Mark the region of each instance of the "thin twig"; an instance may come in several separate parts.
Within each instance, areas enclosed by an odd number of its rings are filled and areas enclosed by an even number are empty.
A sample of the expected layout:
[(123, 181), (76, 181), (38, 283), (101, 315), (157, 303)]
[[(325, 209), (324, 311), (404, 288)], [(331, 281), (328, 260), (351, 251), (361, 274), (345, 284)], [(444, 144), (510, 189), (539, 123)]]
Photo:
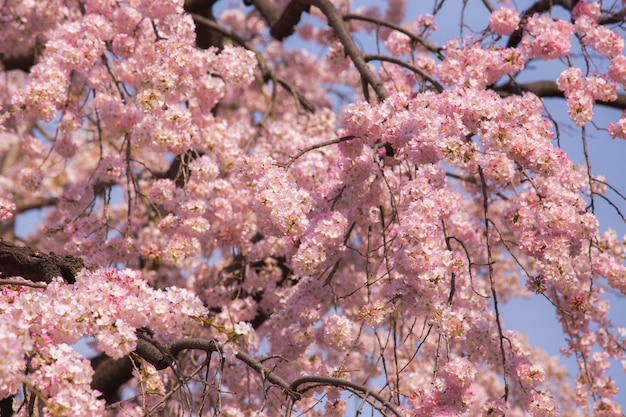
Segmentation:
[(341, 143), (350, 140), (355, 139), (355, 136), (349, 135), (340, 138), (328, 141), (313, 145), (298, 152), (295, 156), (291, 157), (290, 161), (283, 167), (288, 170), (289, 168), (294, 162), (305, 154), (313, 150), (332, 145)]
[(383, 61), (392, 63), (403, 67), (411, 71), (430, 82), (438, 92), (442, 92), (444, 90), (442, 85), (437, 81), (429, 74), (423, 70), (409, 63), (397, 58), (381, 55), (369, 54), (365, 54), (363, 57), (366, 62), (377, 60), (378, 61)]
[(378, 18), (356, 14), (347, 13), (343, 15), (344, 21), (355, 20), (359, 20), (369, 22), (381, 26), (387, 27), (396, 31), (404, 34), (409, 37), (412, 41), (421, 45), (429, 51), (435, 54), (440, 59), (444, 58), (441, 52), (443, 49), (424, 38), (409, 31), (402, 27)]

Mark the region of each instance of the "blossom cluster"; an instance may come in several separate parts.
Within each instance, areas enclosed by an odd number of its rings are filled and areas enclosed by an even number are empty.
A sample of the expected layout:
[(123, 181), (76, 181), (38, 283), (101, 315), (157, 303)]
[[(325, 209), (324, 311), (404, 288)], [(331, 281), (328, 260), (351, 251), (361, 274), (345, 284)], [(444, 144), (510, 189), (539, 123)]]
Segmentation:
[(518, 12), (514, 9), (507, 7), (501, 7), (492, 13), (489, 19), (489, 27), (496, 33), (500, 35), (510, 35), (517, 29), (521, 19)]
[[(623, 39), (603, 24), (608, 13), (596, 2), (579, 1), (571, 12), (572, 23), (546, 14), (522, 15), (510, 6), (494, 10), (480, 32), (439, 44), (428, 38), (442, 21), (431, 15), (420, 16), (402, 27), (424, 39), (423, 44), (372, 19), (401, 24), (407, 9), (407, 0), (386, 1), (387, 10), (359, 9), (368, 21), (351, 16), (342, 23), (349, 34), (374, 28), (387, 53), (411, 65), (381, 64), (366, 83), (347, 51), (344, 34), (332, 32), (322, 9), (311, 7), (310, 20), (295, 27), (295, 37), (326, 46), (325, 59), (268, 37), (267, 14), (228, 8), (212, 21), (229, 30), (211, 30), (185, 10), (183, 0), (103, 0), (34, 2), (7, 0), (0, 14), (0, 60), (34, 50), (35, 61), (28, 74), (7, 73), (0, 81), (0, 219), (7, 227), (29, 207), (45, 208), (40, 228), (25, 240), (42, 251), (80, 255), (92, 272), (82, 271), (73, 286), (55, 280), (43, 289), (0, 285), (0, 398), (32, 394), (40, 397), (43, 412), (52, 415), (102, 415), (104, 404), (89, 386), (94, 370), (69, 347), (84, 336), (93, 338), (93, 346), (115, 359), (135, 350), (139, 328), (147, 328), (160, 343), (190, 334), (230, 344), (223, 354), (228, 366), (209, 368), (207, 377), (222, 384), (219, 391), (191, 388), (189, 405), (219, 404), (227, 415), (250, 416), (281, 408), (281, 396), (266, 396), (268, 380), (241, 371), (234, 346), (261, 357), (274, 374), (289, 382), (304, 375), (329, 375), (372, 384), (384, 376), (389, 398), (401, 398), (407, 415), (557, 415), (571, 404), (601, 415), (618, 415), (616, 383), (607, 375), (609, 362), (624, 357), (626, 331), (611, 324), (602, 282), (626, 294), (625, 246), (612, 231), (602, 234), (588, 197), (612, 192), (588, 170), (574, 165), (553, 138), (570, 134), (545, 118), (550, 109), (517, 74), (533, 70), (528, 59), (559, 60), (568, 65), (555, 82), (566, 98), (571, 118), (579, 127), (592, 120), (595, 102), (615, 102), (626, 75)], [(563, 353), (575, 356), (585, 370), (568, 390), (561, 368), (503, 327), (494, 304), (532, 293), (557, 306), (557, 317), (568, 338)], [(146, 395), (176, 389), (153, 366), (142, 364), (128, 390), (138, 395), (110, 413), (144, 415), (152, 404)], [(335, 387), (318, 396), (322, 386), (293, 404), (294, 412), (341, 415), (346, 407)], [(625, 115), (607, 126), (610, 136), (626, 138)], [(181, 355), (176, 372), (194, 372), (196, 355)], [(571, 48), (574, 33), (587, 61), (587, 74)], [(330, 2), (343, 13), (354, 13), (350, 0)], [(165, 395), (163, 405), (177, 406), (177, 395)], [(205, 50), (200, 47), (209, 31), (215, 44)], [(509, 396), (503, 400), (503, 383), (508, 384)]]
[(446, 59), (437, 66), (437, 74), (444, 84), (466, 86), (474, 88), (482, 88), (494, 83), (504, 75), (520, 71), (524, 68), (525, 63), (522, 51), (516, 48), (492, 49), (484, 49), (479, 45), (475, 45), (469, 48), (461, 47), (453, 40), (446, 46)]
[(44, 413), (48, 416), (80, 415), (98, 417), (104, 414), (104, 400), (98, 398), (99, 393), (90, 388), (91, 379), (93, 375), (93, 370), (88, 360), (83, 358), (67, 344), (61, 344), (47, 346), (44, 335), (38, 347), (37, 356), (30, 361), (34, 371), (25, 378), (24, 382), (35, 390), (45, 399)]
[(585, 14), (580, 14), (576, 19), (574, 25), (576, 32), (582, 36), (582, 43), (608, 58), (613, 58), (620, 55), (623, 51), (624, 47), (624, 40), (619, 34), (608, 28), (600, 25), (595, 22), (592, 16)]
[(318, 271), (321, 267), (326, 266), (341, 255), (343, 247), (341, 245), (345, 239), (348, 225), (348, 221), (342, 213), (336, 211), (326, 215), (313, 224), (313, 231), (306, 234), (293, 258), (295, 272), (301, 275), (310, 275)]
[[(42, 290), (9, 289), (3, 286), (0, 301), (0, 315), (3, 328), (0, 350), (5, 353), (2, 360), (5, 364), (0, 375), (0, 397), (4, 398), (15, 393), (20, 383), (29, 383), (47, 399), (46, 404), (51, 410), (52, 415), (67, 415), (70, 409), (81, 415), (98, 415), (102, 412), (103, 402), (94, 400), (98, 395), (90, 389), (93, 372), (88, 362), (73, 351), (69, 344), (77, 342), (81, 337), (92, 336), (97, 342), (97, 347), (113, 358), (120, 358), (135, 349), (137, 337), (135, 333), (137, 328), (150, 328), (158, 338), (165, 341), (189, 331), (194, 326), (195, 320), (208, 314), (206, 309), (193, 293), (183, 289), (172, 288), (162, 291), (151, 289), (137, 271), (100, 270), (92, 273), (85, 271), (76, 277), (75, 285), (64, 284), (59, 278)], [(36, 372), (26, 374), (26, 357)]]
[(561, 73), (556, 81), (559, 89), (564, 92), (565, 97), (567, 98), (568, 112), (572, 120), (576, 125), (581, 126), (586, 122), (591, 120), (593, 113), (593, 105), (596, 100), (606, 101), (608, 102), (616, 99), (617, 84), (608, 82), (605, 77), (583, 77), (581, 68), (569, 68)]
[(572, 24), (563, 20), (553, 20), (551, 16), (547, 14), (535, 14), (527, 19), (525, 28), (526, 30), (520, 46), (526, 51), (526, 55), (530, 58), (540, 58), (547, 60), (563, 57), (569, 54), (571, 46), (571, 37), (574, 32)]
[(308, 213), (311, 209), (311, 198), (306, 190), (298, 190), (287, 172), (275, 165), (271, 158), (255, 158), (251, 157), (244, 160), (240, 168), (243, 179), (256, 191), (253, 206), (261, 216), (267, 216), (270, 222), (262, 226), (269, 230), (277, 229), (282, 234), (300, 238), (309, 226)]
[(421, 389), (413, 392), (408, 399), (413, 415), (418, 416), (429, 416), (437, 414), (444, 415), (459, 415), (465, 413), (473, 403), (473, 398), (474, 394), (471, 390), (471, 385), (475, 379), (477, 371), (468, 359), (456, 357), (446, 363), (441, 370), (441, 381), (428, 389)]
[(12, 218), (13, 216), (13, 212), (15, 211), (16, 207), (15, 203), (5, 198), (0, 198), (0, 220), (7, 220)]

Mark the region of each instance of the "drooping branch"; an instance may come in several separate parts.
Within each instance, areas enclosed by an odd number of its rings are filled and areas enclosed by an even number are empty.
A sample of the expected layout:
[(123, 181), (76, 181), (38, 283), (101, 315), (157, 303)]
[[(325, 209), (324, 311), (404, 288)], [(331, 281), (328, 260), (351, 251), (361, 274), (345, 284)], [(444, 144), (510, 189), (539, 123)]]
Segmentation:
[[(555, 97), (564, 98), (563, 92), (559, 90), (555, 81), (538, 81), (536, 82), (532, 82), (514, 85), (508, 84), (507, 85), (494, 87), (493, 90), (499, 93), (503, 97), (520, 94), (523, 92), (531, 92), (540, 97)], [(626, 109), (626, 94), (617, 94), (617, 99), (610, 102), (599, 101), (596, 103), (606, 106), (619, 109)]]
[(10, 277), (19, 276), (33, 282), (43, 282), (50, 283), (52, 279), (59, 276), (69, 283), (74, 283), (77, 275), (84, 266), (83, 259), (68, 255), (61, 256), (53, 253), (45, 254), (29, 247), (20, 247), (0, 239), (0, 272), (3, 277)]
[(344, 21), (357, 20), (368, 22), (389, 28), (401, 33), (409, 37), (411, 41), (422, 46), (429, 51), (435, 53), (440, 59), (444, 59), (440, 52), (444, 49), (424, 38), (409, 31), (402, 27), (386, 21), (382, 19), (374, 17), (348, 13), (343, 15)]
[(381, 396), (375, 392), (360, 384), (338, 378), (321, 376), (304, 376), (292, 382), (289, 388), (296, 392), (303, 392), (307, 389), (298, 389), (299, 386), (306, 384), (313, 384), (327, 386), (332, 386), (344, 389), (347, 389), (354, 392), (362, 398), (366, 399), (370, 396), (375, 399), (381, 404), (399, 417), (403, 415), (395, 406), (387, 401)]
[[(290, 383), (282, 378), (255, 358), (245, 352), (236, 350), (234, 357), (253, 370), (264, 380), (276, 386), (294, 402), (299, 400), (304, 393), (310, 390), (311, 386), (300, 387), (304, 385), (314, 384), (318, 386), (331, 386), (349, 390), (367, 401), (370, 396), (398, 417), (402, 416), (395, 406), (378, 394), (364, 385), (338, 378), (321, 376), (307, 376), (301, 377)], [(224, 346), (211, 339), (185, 338), (176, 340), (163, 346), (157, 346), (143, 338), (139, 338), (134, 354), (145, 360), (159, 370), (172, 366), (180, 353), (186, 350), (202, 350), (208, 355), (223, 352)], [(111, 386), (119, 386), (131, 377), (133, 366), (131, 356), (119, 360), (107, 359), (97, 367), (93, 379), (92, 388), (111, 395)]]
[(292, 156), (287, 164), (285, 164), (285, 169), (288, 169), (294, 162), (305, 154), (313, 150), (332, 145), (341, 143), (356, 138), (352, 135), (348, 135), (340, 138), (313, 145), (299, 151), (296, 155)]
[(623, 24), (626, 20), (626, 7), (618, 11), (609, 15), (602, 17), (598, 21), (598, 25), (619, 24)]
[(381, 55), (370, 54), (366, 54), (363, 56), (366, 62), (377, 60), (380, 61), (389, 62), (403, 67), (409, 70), (419, 76), (430, 82), (438, 92), (443, 92), (443, 86), (437, 81), (431, 75), (419, 68), (409, 63), (397, 58)]

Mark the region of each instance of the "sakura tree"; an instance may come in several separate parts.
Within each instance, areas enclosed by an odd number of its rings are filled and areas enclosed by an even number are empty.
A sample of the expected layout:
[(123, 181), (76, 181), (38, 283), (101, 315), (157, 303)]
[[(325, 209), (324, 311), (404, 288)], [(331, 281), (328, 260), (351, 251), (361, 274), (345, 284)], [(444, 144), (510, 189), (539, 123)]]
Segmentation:
[[(625, 243), (597, 214), (603, 205), (623, 220), (624, 196), (587, 154), (589, 136), (605, 142), (626, 139), (626, 112), (606, 122), (597, 119), (604, 108), (626, 109), (625, 2), (558, 0), (496, 5), (488, 1), (434, 1), (428, 13), (408, 16), (406, 0), (391, 0), (370, 6), (344, 0), (46, 0), (3, 0), (0, 11), (0, 235), (0, 416), (340, 416), (361, 413), (389, 416), (623, 416), (609, 367), (625, 359), (626, 329), (610, 321), (608, 295), (626, 295)], [(522, 296), (549, 304), (565, 335), (562, 355), (575, 358), (579, 373), (569, 377), (561, 362), (505, 325), (501, 306)], [(574, 164), (561, 144), (575, 142), (585, 149), (583, 163)], [(569, 121), (553, 116), (551, 96), (567, 104)], [(24, 233), (16, 224), (41, 213), (33, 233)], [(81, 340), (98, 352), (91, 358), (73, 346)]]

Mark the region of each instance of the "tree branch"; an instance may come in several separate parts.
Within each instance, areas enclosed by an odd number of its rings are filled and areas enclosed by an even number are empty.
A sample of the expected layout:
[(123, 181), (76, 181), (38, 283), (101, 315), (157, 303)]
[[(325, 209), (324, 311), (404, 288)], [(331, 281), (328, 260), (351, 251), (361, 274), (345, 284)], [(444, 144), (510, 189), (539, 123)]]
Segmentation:
[(328, 0), (291, 0), (281, 15), (267, 0), (250, 0), (250, 4), (255, 6), (271, 27), (270, 32), (276, 39), (280, 40), (294, 32), (293, 28), (299, 21), (302, 12), (308, 11), (311, 5), (319, 8), (326, 17), (329, 25), (332, 27), (336, 35), (343, 46), (346, 54), (349, 56), (360, 74), (362, 79), (373, 88), (379, 100), (383, 100), (389, 96), (382, 83), (368, 66), (349, 32), (345, 26), (343, 16), (339, 10)]
[(598, 20), (598, 24), (601, 25), (615, 24), (618, 23), (623, 24), (626, 19), (626, 8), (624, 8), (610, 15), (603, 17), (602, 17)]
[(343, 15), (344, 21), (357, 20), (364, 21), (389, 28), (406, 35), (414, 42), (422, 46), (432, 53), (436, 54), (438, 58), (443, 59), (441, 54), (442, 48), (422, 37), (407, 30), (402, 27), (375, 17), (365, 16), (357, 14), (348, 13)]
[(271, 25), (270, 32), (271, 36), (280, 41), (294, 33), (294, 28), (299, 22), (303, 12), (309, 12), (310, 8), (310, 4), (303, 0), (291, 0), (284, 9), (277, 21), (276, 21)]
[[(558, 89), (556, 82), (552, 81), (538, 81), (515, 85), (507, 84), (508, 85), (494, 87), (493, 90), (499, 93), (503, 98), (512, 95), (518, 95), (524, 92), (531, 92), (540, 97), (555, 97), (564, 98), (563, 92)], [(598, 104), (618, 109), (626, 109), (626, 94), (617, 94), (617, 99), (611, 102), (597, 101)]]
[(4, 54), (0, 54), (0, 61), (5, 71), (16, 70), (21, 70), (29, 73), (31, 67), (35, 64), (35, 56), (33, 50), (29, 53), (17, 56), (5, 56)]
[[(297, 401), (309, 388), (298, 389), (301, 385), (312, 383), (327, 386), (333, 386), (350, 390), (365, 399), (371, 397), (399, 417), (403, 417), (395, 406), (376, 393), (363, 385), (339, 378), (320, 376), (307, 376), (299, 378), (290, 383), (286, 381), (249, 354), (241, 351), (235, 351), (235, 357), (260, 375), (265, 380), (282, 389), (283, 393), (290, 397), (293, 401)], [(177, 356), (184, 350), (203, 350), (209, 355), (215, 352), (223, 353), (224, 346), (211, 339), (186, 338), (174, 341), (162, 347), (158, 347), (145, 339), (139, 337), (136, 349), (134, 353), (153, 365), (156, 369), (161, 370), (174, 364)], [(119, 360), (106, 359), (96, 368), (91, 387), (109, 395), (115, 391), (132, 376), (133, 365), (130, 356)]]
[(363, 80), (373, 88), (379, 100), (384, 101), (389, 95), (382, 83), (369, 67), (346, 27), (341, 12), (328, 0), (311, 0), (311, 4), (319, 8), (326, 17), (329, 25), (334, 29), (336, 35), (343, 46), (346, 54), (350, 57), (353, 63), (359, 72)]
[(421, 69), (403, 60), (392, 57), (382, 55), (366, 54), (362, 56), (366, 62), (376, 60), (380, 61), (389, 62), (403, 67), (407, 69), (421, 77), (430, 82), (439, 93), (443, 92), (443, 86), (438, 82), (429, 74)]
[(329, 386), (333, 386), (359, 392), (363, 394), (364, 399), (370, 396), (375, 399), (385, 407), (399, 417), (403, 416), (396, 407), (387, 401), (377, 393), (360, 384), (338, 378), (321, 376), (304, 376), (292, 382), (289, 388), (294, 391), (299, 392), (307, 391), (305, 390), (298, 390), (298, 386), (308, 383), (314, 383)]
[(50, 283), (53, 278), (61, 276), (67, 283), (74, 284), (76, 276), (84, 266), (83, 260), (74, 256), (66, 255), (62, 256), (51, 253), (47, 255), (29, 247), (19, 247), (0, 239), (0, 272), (3, 277), (9, 277), (18, 276), (33, 282), (43, 282)]
[(248, 0), (243, 2), (247, 3), (246, 4), (254, 6), (259, 12), (269, 25), (269, 26), (273, 26), (276, 21), (278, 21), (280, 14), (269, 0)]

